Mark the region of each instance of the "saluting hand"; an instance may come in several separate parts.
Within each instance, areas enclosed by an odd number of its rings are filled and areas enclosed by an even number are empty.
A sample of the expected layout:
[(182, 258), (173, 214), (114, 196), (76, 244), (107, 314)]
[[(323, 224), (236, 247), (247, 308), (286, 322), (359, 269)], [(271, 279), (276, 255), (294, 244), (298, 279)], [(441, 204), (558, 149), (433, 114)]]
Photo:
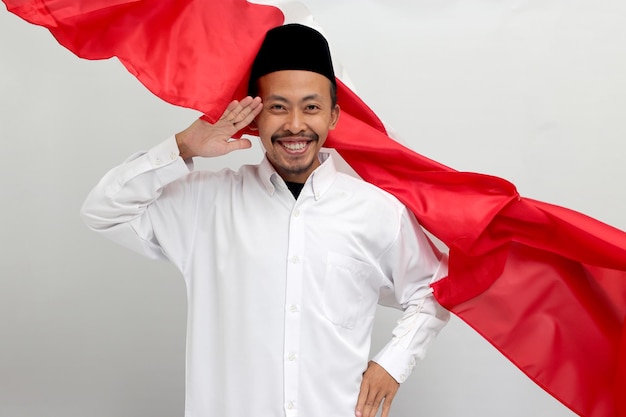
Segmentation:
[(250, 124), (262, 109), (262, 103), (259, 97), (253, 98), (249, 96), (240, 101), (235, 100), (230, 103), (218, 121), (212, 124), (201, 119), (197, 120), (185, 130), (175, 135), (182, 159), (188, 159), (195, 156), (208, 157), (222, 156), (234, 150), (250, 148), (251, 144), (248, 139), (230, 140), (237, 132)]
[(382, 402), (382, 412), (381, 417), (388, 417), (392, 401), (398, 390), (399, 384), (384, 368), (375, 362), (370, 361), (367, 370), (364, 372), (359, 395), (355, 412), (356, 417), (375, 417)]

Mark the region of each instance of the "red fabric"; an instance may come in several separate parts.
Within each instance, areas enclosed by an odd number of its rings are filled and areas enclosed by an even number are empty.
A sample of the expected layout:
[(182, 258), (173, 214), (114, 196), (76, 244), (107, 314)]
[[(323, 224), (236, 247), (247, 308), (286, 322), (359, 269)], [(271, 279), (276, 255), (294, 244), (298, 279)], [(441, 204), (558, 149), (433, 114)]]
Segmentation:
[(182, 1), (164, 0), (6, 0), (7, 9), (30, 22), (47, 27), (59, 42), (79, 57), (89, 59), (106, 59), (114, 56), (154, 94), (173, 104), (200, 110), (213, 119), (219, 117), (232, 96), (241, 97), (246, 95), (249, 69), (267, 29), (284, 23), (282, 11), (274, 7), (251, 4), (244, 0), (188, 0)]
[[(513, 185), (499, 178), (473, 173), (461, 173), (419, 155), (389, 138), (379, 118), (352, 92), (339, 81), (338, 96), (343, 115), (328, 141), (365, 180), (393, 193), (413, 211), (423, 226), (450, 247), (450, 275), (433, 286), (439, 302), (463, 319), (537, 383), (579, 415), (593, 417), (626, 416), (626, 328), (626, 234), (583, 215), (564, 208), (520, 197)], [(279, 8), (251, 4), (242, 0), (138, 0), (134, 1), (114, 0), (4, 0), (10, 11), (35, 24), (47, 26), (60, 43), (82, 58), (99, 59), (115, 56), (151, 91), (168, 102), (199, 110), (215, 121), (231, 99), (243, 97), (249, 68), (266, 30), (285, 21)]]

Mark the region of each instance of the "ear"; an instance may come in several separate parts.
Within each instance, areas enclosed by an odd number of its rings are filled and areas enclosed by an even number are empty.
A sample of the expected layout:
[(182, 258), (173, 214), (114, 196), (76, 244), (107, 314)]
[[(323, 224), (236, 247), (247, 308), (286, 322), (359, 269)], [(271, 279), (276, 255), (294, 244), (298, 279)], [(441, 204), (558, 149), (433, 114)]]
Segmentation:
[(258, 131), (258, 127), (256, 123), (256, 118), (246, 127), (251, 131)]
[(329, 130), (333, 130), (336, 126), (339, 120), (340, 114), (340, 108), (338, 104), (337, 103), (331, 112), (331, 121), (329, 126)]

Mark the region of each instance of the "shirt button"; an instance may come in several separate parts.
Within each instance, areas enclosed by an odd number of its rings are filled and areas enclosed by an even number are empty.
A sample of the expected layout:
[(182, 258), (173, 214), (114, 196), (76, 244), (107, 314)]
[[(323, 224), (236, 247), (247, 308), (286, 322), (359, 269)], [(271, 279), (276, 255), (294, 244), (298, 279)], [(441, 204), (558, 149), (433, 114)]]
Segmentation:
[(156, 158), (155, 161), (155, 163), (157, 166), (162, 164), (162, 162), (160, 158)]
[(290, 304), (289, 310), (290, 312), (295, 313), (299, 312), (299, 309), (297, 304), (292, 304), (291, 306)]
[(292, 362), (296, 360), (296, 355), (293, 353), (291, 353), (290, 355), (289, 353), (288, 360)]
[(295, 217), (299, 217), (301, 213), (297, 208), (296, 210), (294, 210), (293, 216)]
[(291, 262), (294, 264), (296, 264), (300, 262), (300, 258), (296, 255), (291, 258)]
[(287, 406), (287, 409), (292, 410), (295, 408), (295, 403), (293, 402), (288, 402), (286, 406)]
[(170, 155), (171, 160), (173, 160), (177, 159), (178, 155), (174, 152), (171, 152)]

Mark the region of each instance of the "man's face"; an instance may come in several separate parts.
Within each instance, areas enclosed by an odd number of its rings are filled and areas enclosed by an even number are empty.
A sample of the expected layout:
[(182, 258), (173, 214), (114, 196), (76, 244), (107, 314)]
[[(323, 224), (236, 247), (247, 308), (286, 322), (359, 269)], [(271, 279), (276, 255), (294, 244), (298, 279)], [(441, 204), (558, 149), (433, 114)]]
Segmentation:
[(271, 73), (260, 77), (258, 81), (258, 90), (263, 102), (263, 109), (255, 120), (261, 140), (266, 151), (268, 159), (282, 178), (287, 181), (304, 183), (310, 174), (320, 165), (318, 153), (328, 135), (329, 130), (333, 130), (339, 118), (339, 107), (332, 105), (330, 90), (330, 81), (322, 75), (309, 71), (285, 70)]

